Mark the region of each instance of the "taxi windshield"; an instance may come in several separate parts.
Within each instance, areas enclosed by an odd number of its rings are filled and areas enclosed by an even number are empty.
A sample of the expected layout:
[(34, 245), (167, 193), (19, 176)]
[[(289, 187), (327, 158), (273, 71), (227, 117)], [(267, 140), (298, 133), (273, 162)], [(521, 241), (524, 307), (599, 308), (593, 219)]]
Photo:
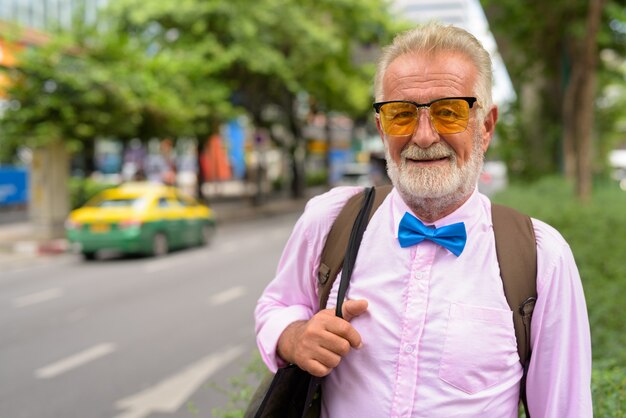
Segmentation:
[(92, 207), (107, 208), (129, 208), (127, 207), (139, 208), (145, 206), (145, 198), (140, 196), (134, 197), (127, 197), (105, 198), (97, 198), (90, 202), (89, 202), (88, 206)]

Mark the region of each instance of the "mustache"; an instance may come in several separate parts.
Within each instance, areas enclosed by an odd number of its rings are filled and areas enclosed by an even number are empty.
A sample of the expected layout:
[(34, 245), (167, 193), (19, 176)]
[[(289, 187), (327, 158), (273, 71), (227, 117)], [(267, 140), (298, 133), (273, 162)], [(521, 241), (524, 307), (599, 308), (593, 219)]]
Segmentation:
[(422, 160), (433, 160), (451, 157), (453, 159), (456, 155), (453, 149), (447, 144), (440, 142), (441, 143), (434, 144), (428, 148), (424, 149), (414, 144), (410, 144), (401, 151), (401, 156), (403, 159)]

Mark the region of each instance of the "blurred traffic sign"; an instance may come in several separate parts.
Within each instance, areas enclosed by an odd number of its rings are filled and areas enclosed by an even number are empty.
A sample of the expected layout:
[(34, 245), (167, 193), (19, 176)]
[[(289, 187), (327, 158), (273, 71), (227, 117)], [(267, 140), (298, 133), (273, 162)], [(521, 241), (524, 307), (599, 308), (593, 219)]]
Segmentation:
[(11, 205), (24, 204), (28, 202), (28, 173), (26, 169), (13, 167), (7, 166), (9, 167), (0, 167), (0, 206), (6, 206)]

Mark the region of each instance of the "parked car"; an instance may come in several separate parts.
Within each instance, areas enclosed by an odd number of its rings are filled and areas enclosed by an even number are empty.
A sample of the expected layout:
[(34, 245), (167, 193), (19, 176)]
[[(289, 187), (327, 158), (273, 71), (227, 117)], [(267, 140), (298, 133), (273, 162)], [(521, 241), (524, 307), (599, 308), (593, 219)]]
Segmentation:
[(215, 230), (215, 219), (212, 210), (174, 187), (148, 182), (136, 182), (105, 190), (91, 199), (83, 206), (71, 212), (68, 217), (65, 225), (67, 238), (70, 244), (78, 246), (85, 259), (94, 259), (99, 250), (112, 249), (127, 253), (161, 256), (167, 254), (170, 249), (209, 244)]

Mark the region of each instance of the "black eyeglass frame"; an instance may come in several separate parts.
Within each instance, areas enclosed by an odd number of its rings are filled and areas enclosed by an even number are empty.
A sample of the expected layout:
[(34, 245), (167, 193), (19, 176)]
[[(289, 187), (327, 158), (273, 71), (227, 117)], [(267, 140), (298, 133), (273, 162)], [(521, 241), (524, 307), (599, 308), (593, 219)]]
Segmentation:
[(389, 103), (408, 103), (412, 104), (416, 106), (418, 110), (421, 108), (428, 108), (430, 113), (430, 106), (435, 103), (440, 101), (447, 100), (463, 100), (467, 102), (470, 109), (474, 107), (472, 106), (479, 100), (475, 97), (447, 97), (443, 98), (436, 99), (430, 102), (421, 104), (413, 101), (403, 100), (396, 100), (379, 102), (373, 103), (373, 108), (378, 115), (382, 106)]

